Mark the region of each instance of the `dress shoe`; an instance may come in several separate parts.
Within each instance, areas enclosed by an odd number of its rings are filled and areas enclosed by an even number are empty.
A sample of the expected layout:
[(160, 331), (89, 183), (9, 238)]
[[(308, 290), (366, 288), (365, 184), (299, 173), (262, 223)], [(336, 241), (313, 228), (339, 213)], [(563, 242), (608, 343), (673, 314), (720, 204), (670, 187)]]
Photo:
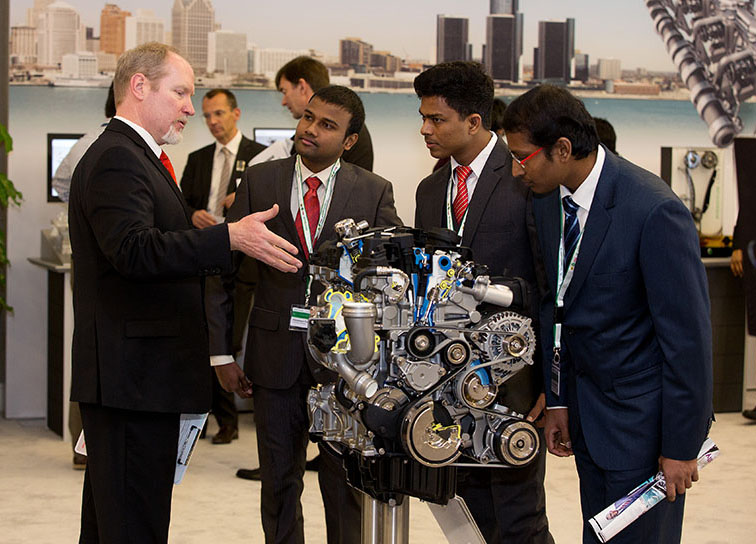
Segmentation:
[(250, 469), (246, 469), (242, 468), (237, 470), (236, 477), (243, 479), (255, 481), (261, 481), (260, 472), (259, 468)]
[(87, 456), (78, 453), (74, 453), (73, 455), (72, 468), (75, 470), (86, 470)]
[(756, 420), (756, 407), (753, 408), (755, 409), (747, 410), (743, 410), (742, 414), (744, 417), (752, 420)]
[(212, 444), (226, 444), (231, 443), (232, 440), (238, 438), (238, 428), (229, 426), (221, 426), (218, 432), (212, 438)]

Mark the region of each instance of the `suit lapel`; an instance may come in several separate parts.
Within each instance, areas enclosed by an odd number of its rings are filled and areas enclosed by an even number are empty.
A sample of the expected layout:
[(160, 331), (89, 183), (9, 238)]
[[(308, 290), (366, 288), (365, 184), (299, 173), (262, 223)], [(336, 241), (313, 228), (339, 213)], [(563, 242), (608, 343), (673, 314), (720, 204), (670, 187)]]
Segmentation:
[(581, 242), (573, 279), (565, 299), (565, 309), (569, 306), (576, 298), (586, 279), (611, 223), (611, 216), (609, 211), (614, 205), (617, 167), (610, 153), (606, 153), (606, 157), (584, 229), (583, 237)]
[(560, 227), (561, 219), (559, 203), (559, 191), (558, 189), (547, 195), (534, 197), (534, 207), (543, 209), (543, 239), (541, 245), (549, 285), (555, 292), (558, 270), (557, 265), (559, 244), (560, 244), (561, 231)]
[(445, 227), (453, 230), (453, 226), (446, 225), (446, 216), (445, 209), (447, 189), (451, 173), (450, 163), (447, 163), (436, 172), (431, 181), (431, 187), (424, 193), (425, 205), (425, 212), (427, 216), (423, 218), (423, 224), (428, 225)]
[(493, 149), (476, 184), (472, 199), (469, 205), (463, 233), (462, 244), (464, 246), (471, 247), (476, 232), (484, 211), (495, 189), (501, 178), (498, 170), (506, 166), (507, 162), (507, 153), (503, 142), (499, 139)]
[(277, 178), (275, 182), (276, 199), (275, 200), (279, 205), (279, 216), (284, 225), (288, 234), (288, 238), (294, 245), (298, 247), (300, 257), (304, 254), (291, 212), (290, 205), (291, 201), (294, 170), (294, 157), (281, 160), (281, 167), (277, 171)]
[(183, 197), (177, 184), (160, 160), (140, 135), (125, 123), (117, 119), (111, 119), (108, 128), (114, 130), (127, 136), (139, 147), (144, 151), (147, 157), (161, 174), (163, 179), (169, 186), (180, 204), (189, 223), (191, 226), (191, 215)]
[[(333, 237), (335, 223), (345, 218), (345, 209), (356, 185), (356, 174), (355, 170), (351, 165), (342, 161), (341, 166), (335, 178), (332, 198), (329, 207), (323, 229), (315, 245), (315, 249), (324, 241)], [(376, 225), (370, 225), (371, 228)]]

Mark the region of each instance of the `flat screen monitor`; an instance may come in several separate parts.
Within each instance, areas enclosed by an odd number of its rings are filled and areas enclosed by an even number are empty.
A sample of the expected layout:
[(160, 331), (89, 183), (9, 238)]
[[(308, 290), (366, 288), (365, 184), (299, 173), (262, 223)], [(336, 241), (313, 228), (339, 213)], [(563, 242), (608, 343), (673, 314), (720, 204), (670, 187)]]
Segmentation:
[(47, 133), (47, 202), (60, 202), (61, 200), (52, 185), (53, 176), (60, 164), (72, 147), (83, 135), (82, 133)]
[(255, 141), (263, 145), (268, 146), (277, 141), (291, 138), (295, 132), (295, 128), (253, 128), (253, 137)]

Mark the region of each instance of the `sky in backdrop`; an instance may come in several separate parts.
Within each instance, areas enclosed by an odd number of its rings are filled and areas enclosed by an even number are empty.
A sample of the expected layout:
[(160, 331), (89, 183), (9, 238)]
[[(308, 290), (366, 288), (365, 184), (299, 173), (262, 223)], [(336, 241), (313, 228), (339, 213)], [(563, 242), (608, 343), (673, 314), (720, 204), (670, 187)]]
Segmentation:
[[(374, 46), (375, 50), (387, 50), (403, 58), (435, 61), (436, 14), (465, 17), (470, 19), (470, 41), (473, 45), (473, 56), (479, 59), (485, 38), (485, 19), (489, 11), (489, 0), (316, 0), (250, 1), (213, 0), (216, 20), (223, 29), (246, 33), (249, 42), (262, 47), (296, 49), (315, 49), (331, 56), (338, 55), (338, 40), (345, 37), (358, 37)], [(674, 71), (674, 67), (659, 37), (654, 30), (651, 18), (643, 0), (520, 0), (520, 12), (524, 14), (525, 29), (523, 63), (531, 64), (538, 37), (538, 20), (561, 20), (572, 16), (576, 21), (575, 48), (581, 52), (589, 54), (592, 65), (600, 58), (619, 58), (623, 69), (644, 68), (656, 71)], [(115, 4), (125, 10), (150, 9), (164, 20), (169, 31), (172, 0), (114, 0)], [(98, 36), (100, 12), (105, 3), (101, 0), (67, 0), (79, 12), (84, 25), (94, 27)], [(13, 25), (26, 23), (26, 12), (33, 4), (33, 0), (12, 0), (11, 5), (11, 21)]]

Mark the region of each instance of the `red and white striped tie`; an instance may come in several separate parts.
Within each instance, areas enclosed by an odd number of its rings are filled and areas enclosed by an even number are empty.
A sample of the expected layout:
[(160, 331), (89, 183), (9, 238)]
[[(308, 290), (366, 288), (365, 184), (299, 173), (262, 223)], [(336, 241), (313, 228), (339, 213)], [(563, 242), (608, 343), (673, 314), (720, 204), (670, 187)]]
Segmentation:
[(472, 169), (468, 166), (460, 165), (456, 167), (455, 171), (457, 178), (457, 193), (453, 203), (453, 208), (455, 219), (458, 225), (463, 220), (469, 201), (466, 181), (472, 171)]

